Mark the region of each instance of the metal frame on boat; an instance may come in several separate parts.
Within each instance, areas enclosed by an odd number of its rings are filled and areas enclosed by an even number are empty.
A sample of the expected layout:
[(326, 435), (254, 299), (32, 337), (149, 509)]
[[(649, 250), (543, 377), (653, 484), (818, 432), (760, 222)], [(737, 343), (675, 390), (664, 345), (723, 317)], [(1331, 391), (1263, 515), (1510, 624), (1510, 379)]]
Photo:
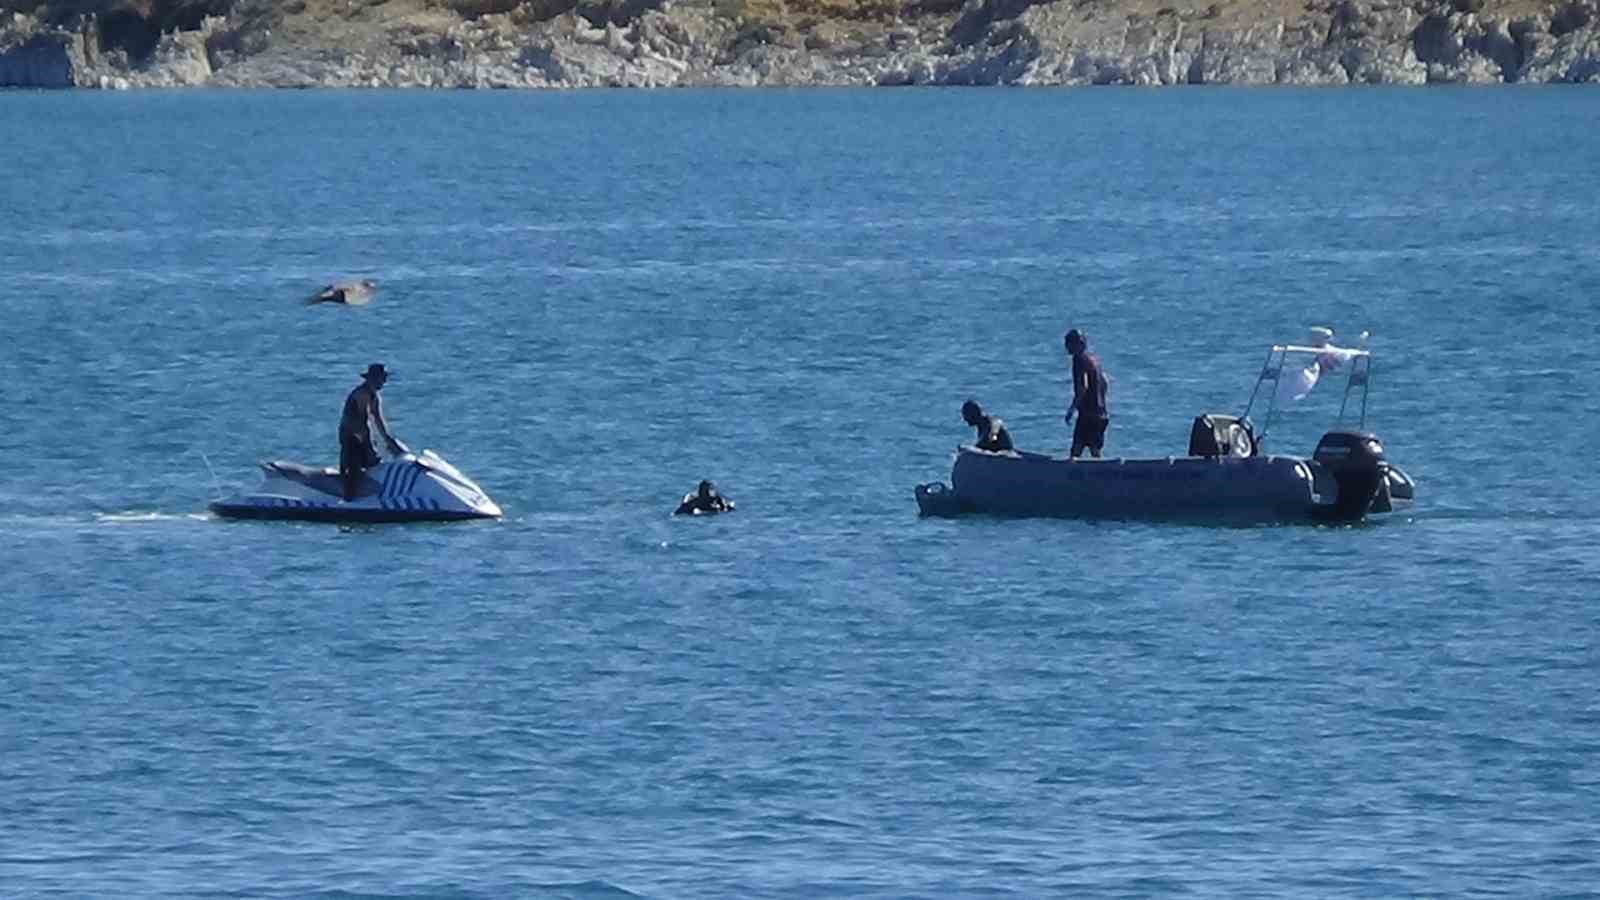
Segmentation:
[(1360, 411), (1357, 428), (1364, 429), (1370, 388), (1372, 355), (1365, 348), (1340, 348), (1328, 346), (1289, 345), (1274, 345), (1269, 349), (1265, 363), (1240, 418), (1247, 421), (1263, 384), (1272, 381), (1274, 388), (1269, 398), (1264, 424), (1258, 440), (1263, 439), (1270, 427), (1277, 409), (1277, 402), (1281, 393), (1283, 369), (1291, 353), (1311, 355), (1318, 358), (1319, 374), (1322, 357), (1334, 356), (1350, 362), (1339, 411), (1334, 422), (1335, 429), (1342, 424), (1346, 415), (1351, 391), (1358, 386), (1361, 388)]

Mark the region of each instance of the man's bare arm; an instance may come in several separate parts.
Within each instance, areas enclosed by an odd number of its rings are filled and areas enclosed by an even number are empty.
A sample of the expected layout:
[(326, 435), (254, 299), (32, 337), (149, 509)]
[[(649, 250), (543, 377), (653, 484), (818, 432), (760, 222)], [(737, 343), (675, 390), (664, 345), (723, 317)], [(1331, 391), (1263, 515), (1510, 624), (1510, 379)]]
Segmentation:
[(375, 390), (372, 394), (371, 417), (374, 423), (385, 440), (392, 454), (398, 455), (407, 451), (404, 445), (393, 437), (383, 416), (380, 396)]
[(1087, 391), (1087, 377), (1085, 372), (1081, 371), (1079, 366), (1074, 360), (1073, 369), (1073, 396), (1068, 406), (1064, 421), (1070, 421), (1074, 413), (1078, 411), (1083, 396)]

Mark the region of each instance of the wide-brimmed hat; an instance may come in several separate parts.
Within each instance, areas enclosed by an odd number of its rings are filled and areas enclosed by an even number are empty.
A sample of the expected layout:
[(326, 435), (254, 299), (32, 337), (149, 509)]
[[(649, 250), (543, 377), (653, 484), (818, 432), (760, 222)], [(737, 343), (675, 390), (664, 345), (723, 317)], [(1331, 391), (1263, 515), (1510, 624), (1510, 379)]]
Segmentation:
[(387, 378), (390, 374), (382, 363), (374, 363), (369, 365), (363, 374), (363, 378), (370, 379), (380, 376)]

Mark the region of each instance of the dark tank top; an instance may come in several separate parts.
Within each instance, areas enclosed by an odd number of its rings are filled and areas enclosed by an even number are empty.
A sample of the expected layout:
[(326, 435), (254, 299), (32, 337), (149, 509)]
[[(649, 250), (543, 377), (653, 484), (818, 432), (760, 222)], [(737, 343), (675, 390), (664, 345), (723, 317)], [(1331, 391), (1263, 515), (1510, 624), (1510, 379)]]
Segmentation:
[(355, 389), (348, 395), (344, 405), (340, 426), (340, 434), (366, 441), (370, 441), (369, 419), (372, 397), (370, 389), (364, 384)]
[(1097, 419), (1108, 419), (1108, 412), (1106, 398), (1106, 382), (1099, 358), (1089, 352), (1073, 356), (1073, 377), (1075, 387), (1082, 376), (1085, 383), (1085, 392), (1079, 402), (1078, 413), (1082, 417)]

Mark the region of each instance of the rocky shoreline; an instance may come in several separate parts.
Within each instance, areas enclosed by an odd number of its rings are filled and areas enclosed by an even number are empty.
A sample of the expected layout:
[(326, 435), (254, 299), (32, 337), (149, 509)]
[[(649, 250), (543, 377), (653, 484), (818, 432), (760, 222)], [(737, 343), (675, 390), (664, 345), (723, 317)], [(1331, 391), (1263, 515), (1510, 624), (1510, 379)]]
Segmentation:
[(29, 4), (0, 11), (0, 87), (114, 89), (188, 87), (542, 88), (724, 86), (1064, 85), (1264, 85), (1600, 83), (1600, 0), (1558, 3), (1475, 0), (1186, 3), (1096, 0), (923, 0), (862, 5), (835, 0), (605, 0), (601, 2), (481, 0), (161, 0)]

